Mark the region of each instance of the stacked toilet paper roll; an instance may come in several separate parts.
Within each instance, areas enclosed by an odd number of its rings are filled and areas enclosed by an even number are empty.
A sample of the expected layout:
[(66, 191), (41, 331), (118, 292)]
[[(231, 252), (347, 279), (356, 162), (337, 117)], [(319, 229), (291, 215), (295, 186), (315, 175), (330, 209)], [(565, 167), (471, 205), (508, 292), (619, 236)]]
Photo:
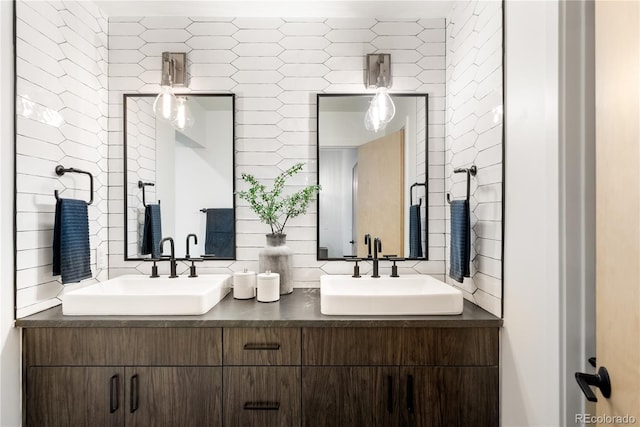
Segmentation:
[(243, 271), (234, 273), (233, 280), (233, 295), (235, 299), (251, 299), (255, 297), (256, 283), (256, 273), (252, 271), (247, 271), (246, 269)]
[(274, 302), (279, 300), (280, 296), (280, 277), (278, 273), (273, 273), (268, 270), (264, 273), (257, 274), (257, 300), (260, 302)]

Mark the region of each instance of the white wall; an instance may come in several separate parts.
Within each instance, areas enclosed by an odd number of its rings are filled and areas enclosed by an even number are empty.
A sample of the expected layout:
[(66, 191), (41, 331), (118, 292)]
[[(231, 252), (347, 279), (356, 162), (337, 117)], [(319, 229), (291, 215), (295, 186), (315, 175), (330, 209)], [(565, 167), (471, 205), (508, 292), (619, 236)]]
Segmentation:
[(205, 253), (206, 230), (206, 214), (199, 210), (205, 208), (233, 208), (233, 164), (228, 160), (233, 158), (233, 148), (231, 142), (233, 138), (232, 114), (230, 110), (231, 100), (229, 97), (229, 111), (202, 111), (202, 134), (200, 139), (205, 145), (201, 148), (185, 145), (176, 141), (175, 158), (175, 194), (176, 206), (180, 206), (175, 226), (175, 247), (176, 255), (182, 257), (186, 252), (186, 234), (195, 233), (198, 237), (198, 244), (194, 246), (193, 241), (189, 244), (191, 255), (200, 255)]
[(508, 1), (505, 6), (506, 21), (505, 96), (505, 171), (506, 193), (505, 197), (504, 306), (504, 323), (501, 346), (501, 413), (503, 426), (554, 426), (563, 425), (560, 413), (559, 356), (560, 281), (559, 276), (559, 178), (558, 80), (559, 6), (557, 1)]
[(338, 258), (348, 255), (355, 255), (356, 246), (349, 243), (353, 232), (353, 169), (357, 162), (357, 148), (345, 149), (341, 148), (335, 149), (327, 148), (320, 151), (321, 162), (319, 172), (322, 177), (323, 192), (321, 196), (320, 213), (322, 220), (319, 234), (321, 238), (318, 246), (327, 248), (329, 258)]
[(13, 249), (11, 243), (13, 239), (13, 184), (14, 180), (13, 157), (13, 114), (14, 110), (13, 95), (13, 4), (8, 1), (0, 1), (0, 73), (0, 91), (3, 95), (0, 99), (0, 198), (0, 241), (5, 242), (0, 247), (0, 396), (0, 425), (4, 427), (20, 426), (21, 420), (20, 363), (20, 331), (13, 328), (14, 308), (14, 282)]

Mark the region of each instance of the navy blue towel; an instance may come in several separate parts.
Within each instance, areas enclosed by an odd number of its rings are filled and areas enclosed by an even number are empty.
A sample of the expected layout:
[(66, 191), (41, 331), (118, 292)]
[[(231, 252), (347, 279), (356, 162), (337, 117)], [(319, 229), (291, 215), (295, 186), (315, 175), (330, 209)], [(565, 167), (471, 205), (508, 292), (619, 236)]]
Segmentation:
[(89, 239), (88, 206), (85, 201), (72, 199), (58, 199), (56, 205), (53, 244), (53, 275), (61, 275), (61, 283), (74, 283), (92, 277), (90, 266), (90, 246)]
[(211, 208), (206, 210), (205, 255), (215, 255), (216, 257), (229, 258), (233, 258), (235, 245), (234, 236), (234, 220), (233, 209), (227, 208)]
[(469, 204), (467, 200), (453, 200), (450, 205), (451, 228), (450, 241), (450, 267), (449, 276), (459, 282), (463, 282), (464, 277), (470, 277), (470, 255), (471, 249)]
[(153, 258), (160, 258), (160, 250), (159, 246), (162, 239), (161, 215), (160, 204), (148, 204), (145, 209), (145, 217), (143, 229), (143, 235), (141, 253), (142, 255), (151, 254)]
[(420, 209), (420, 205), (410, 205), (409, 220), (409, 232), (410, 254), (410, 258), (418, 258), (423, 256), (422, 247), (421, 218)]

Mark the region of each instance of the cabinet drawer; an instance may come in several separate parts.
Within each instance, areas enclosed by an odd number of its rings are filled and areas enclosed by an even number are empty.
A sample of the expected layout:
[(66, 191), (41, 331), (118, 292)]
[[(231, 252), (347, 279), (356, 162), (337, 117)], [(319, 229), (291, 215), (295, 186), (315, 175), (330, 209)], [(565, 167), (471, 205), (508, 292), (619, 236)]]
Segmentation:
[(499, 352), (498, 328), (303, 328), (303, 364), (312, 366), (349, 365), (361, 365), (366, 366), (377, 365), (470, 366), (498, 366)]
[(136, 365), (159, 366), (165, 365), (218, 366), (222, 364), (222, 332), (220, 328), (30, 328), (24, 330), (25, 366), (41, 366), (64, 365), (68, 366), (115, 365)]
[(303, 328), (303, 365), (398, 365), (400, 361), (401, 330), (397, 328)]
[(300, 426), (300, 388), (301, 374), (300, 367), (244, 366), (240, 367), (223, 367), (223, 383), (224, 395), (223, 400), (224, 426)]
[(497, 366), (499, 362), (499, 328), (407, 328), (402, 331), (402, 365), (451, 366)]
[(301, 357), (301, 332), (299, 328), (224, 328), (224, 365), (299, 365)]

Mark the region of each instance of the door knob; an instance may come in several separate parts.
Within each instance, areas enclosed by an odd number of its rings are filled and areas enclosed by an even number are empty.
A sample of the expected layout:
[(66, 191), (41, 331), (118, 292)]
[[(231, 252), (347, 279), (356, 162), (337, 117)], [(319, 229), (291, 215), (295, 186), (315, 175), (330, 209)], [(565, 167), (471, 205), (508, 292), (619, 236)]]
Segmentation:
[(599, 367), (597, 374), (588, 374), (580, 372), (575, 372), (575, 377), (577, 382), (588, 401), (597, 402), (597, 398), (590, 386), (598, 387), (605, 398), (609, 398), (611, 394), (611, 387), (610, 380), (607, 369), (604, 367)]

